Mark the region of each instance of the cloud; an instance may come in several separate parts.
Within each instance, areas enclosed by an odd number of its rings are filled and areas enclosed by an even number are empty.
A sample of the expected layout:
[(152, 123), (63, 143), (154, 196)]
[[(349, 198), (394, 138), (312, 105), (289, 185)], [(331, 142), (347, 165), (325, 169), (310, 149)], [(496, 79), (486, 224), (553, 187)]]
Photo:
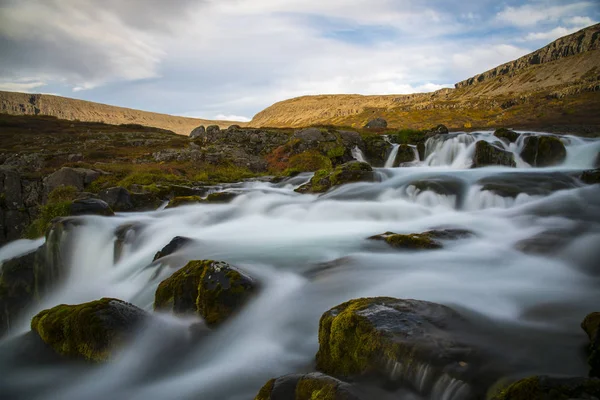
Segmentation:
[(231, 121), (248, 122), (252, 119), (244, 116), (233, 115), (217, 114), (219, 115), (215, 115), (212, 119), (218, 120)]
[(549, 41), (553, 41), (560, 37), (573, 33), (579, 30), (579, 27), (573, 28), (558, 27), (549, 31), (543, 32), (528, 33), (523, 39), (525, 41), (542, 40)]
[(0, 90), (3, 91), (26, 92), (28, 93), (37, 92), (37, 91), (33, 90), (42, 87), (46, 85), (44, 82), (37, 81), (25, 82), (0, 82)]
[(539, 23), (557, 21), (563, 18), (578, 15), (595, 6), (592, 2), (578, 2), (570, 4), (554, 5), (549, 5), (542, 2), (535, 4), (528, 4), (518, 7), (509, 6), (505, 8), (496, 15), (496, 20), (502, 23), (519, 27), (524, 27), (533, 26)]

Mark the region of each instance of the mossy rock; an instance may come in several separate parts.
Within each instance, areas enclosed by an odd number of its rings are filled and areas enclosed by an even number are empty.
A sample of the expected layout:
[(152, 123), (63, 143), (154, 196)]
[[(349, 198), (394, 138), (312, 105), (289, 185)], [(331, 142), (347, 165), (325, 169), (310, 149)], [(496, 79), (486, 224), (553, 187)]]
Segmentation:
[(600, 183), (600, 169), (595, 169), (593, 170), (588, 170), (583, 172), (580, 176), (580, 180), (587, 184), (591, 185), (592, 184), (596, 184)]
[(319, 348), (316, 358), (317, 370), (337, 377), (354, 379), (376, 377), (407, 384), (425, 395), (432, 387), (421, 387), (422, 368), (428, 367), (428, 380), (431, 384), (441, 378), (454, 379), (457, 391), (474, 395), (486, 390), (488, 386), (498, 378), (497, 374), (484, 371), (482, 354), (475, 348), (460, 341), (466, 331), (473, 330), (460, 315), (446, 306), (424, 301), (379, 297), (352, 300), (335, 307), (323, 314), (319, 324)]
[(530, 136), (524, 139), (524, 146), (521, 155), (523, 160), (532, 166), (537, 167), (546, 167), (561, 164), (566, 158), (566, 148), (559, 138), (552, 136)]
[(590, 372), (590, 376), (596, 377), (600, 377), (600, 337), (599, 333), (600, 329), (600, 312), (594, 312), (587, 315), (581, 324), (582, 329), (586, 332), (590, 340), (588, 351), (589, 353), (588, 362), (591, 368)]
[(206, 201), (212, 203), (226, 203), (231, 201), (236, 198), (239, 194), (238, 193), (226, 192), (214, 192), (216, 193), (212, 193), (207, 196)]
[(315, 173), (310, 182), (295, 190), (301, 193), (321, 193), (326, 191), (335, 186), (350, 183), (364, 181), (374, 181), (374, 175), (372, 167), (367, 163), (356, 161), (352, 161), (341, 165), (332, 170), (320, 170)]
[(494, 136), (504, 140), (507, 143), (512, 143), (516, 142), (520, 135), (520, 134), (514, 131), (510, 130), (506, 128), (499, 128), (494, 132)]
[(382, 167), (385, 163), (390, 151), (391, 151), (392, 147), (382, 136), (378, 135), (368, 135), (363, 137), (363, 140), (365, 144), (364, 151), (365, 157), (375, 166)]
[(114, 212), (111, 208), (105, 201), (98, 199), (90, 198), (85, 199), (79, 199), (72, 202), (70, 206), (70, 210), (69, 215), (72, 216), (92, 215), (109, 216), (114, 216)]
[(160, 283), (156, 291), (154, 309), (163, 311), (170, 310), (177, 314), (187, 314), (194, 313), (202, 317), (210, 327), (222, 323), (243, 307), (257, 289), (257, 284), (253, 279), (223, 261), (203, 260), (191, 261), (185, 266), (176, 272), (169, 278)]
[(424, 250), (439, 249), (444, 247), (438, 240), (453, 240), (471, 237), (474, 235), (471, 231), (460, 229), (437, 229), (421, 233), (405, 234), (397, 234), (393, 232), (388, 232), (370, 237), (367, 239), (374, 240), (379, 240), (384, 241), (393, 248), (411, 250)]
[(31, 329), (39, 335), (42, 340), (59, 354), (68, 358), (77, 358), (95, 362), (108, 361), (135, 330), (148, 316), (146, 312), (130, 304), (116, 299), (104, 298), (94, 301), (78, 305), (67, 305), (63, 304), (41, 312), (34, 317), (31, 322)]
[(356, 400), (367, 399), (359, 394), (359, 391), (350, 384), (341, 381), (335, 378), (319, 373), (310, 373), (308, 374), (292, 374), (269, 380), (260, 390), (254, 400)]
[(415, 155), (413, 149), (409, 146), (405, 144), (401, 144), (399, 148), (395, 159), (393, 165), (393, 167), (398, 167), (402, 164), (412, 162), (415, 160)]
[(193, 241), (192, 239), (185, 237), (180, 236), (176, 236), (162, 249), (154, 255), (153, 261), (156, 261), (162, 258), (172, 254), (179, 250)]
[(575, 399), (595, 399), (600, 397), (600, 379), (592, 378), (570, 378), (543, 376), (535, 376), (520, 380), (501, 390), (488, 396), (490, 400), (568, 400)]
[(477, 168), (486, 166), (497, 165), (503, 166), (516, 167), (516, 164), (512, 153), (503, 150), (485, 141), (481, 140), (476, 143), (475, 148), (475, 153), (473, 159), (473, 168)]
[(200, 203), (204, 201), (200, 196), (182, 196), (180, 197), (176, 197), (169, 201), (169, 202), (166, 208), (168, 209), (186, 205), (196, 204)]

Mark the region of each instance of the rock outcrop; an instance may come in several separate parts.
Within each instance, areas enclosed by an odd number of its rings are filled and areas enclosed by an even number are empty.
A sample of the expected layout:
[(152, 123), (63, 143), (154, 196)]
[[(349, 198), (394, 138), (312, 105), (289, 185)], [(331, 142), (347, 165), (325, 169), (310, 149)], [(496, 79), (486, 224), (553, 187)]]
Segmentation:
[(530, 136), (525, 138), (524, 143), (524, 147), (521, 153), (523, 160), (535, 167), (546, 167), (561, 164), (566, 158), (566, 148), (559, 138), (552, 136)]
[(481, 140), (476, 143), (475, 148), (475, 153), (473, 159), (473, 168), (477, 168), (486, 166), (497, 165), (513, 167), (517, 167), (512, 153), (499, 148), (485, 141)]
[(329, 376), (319, 373), (310, 373), (306, 374), (296, 374), (283, 376), (269, 381), (261, 388), (254, 400), (313, 400), (317, 399), (328, 400), (366, 400), (356, 388), (349, 384)]
[(297, 192), (304, 193), (321, 193), (326, 191), (335, 186), (350, 183), (364, 181), (374, 181), (374, 173), (372, 168), (368, 163), (352, 161), (339, 166), (332, 170), (320, 170), (316, 172), (310, 182), (296, 189)]

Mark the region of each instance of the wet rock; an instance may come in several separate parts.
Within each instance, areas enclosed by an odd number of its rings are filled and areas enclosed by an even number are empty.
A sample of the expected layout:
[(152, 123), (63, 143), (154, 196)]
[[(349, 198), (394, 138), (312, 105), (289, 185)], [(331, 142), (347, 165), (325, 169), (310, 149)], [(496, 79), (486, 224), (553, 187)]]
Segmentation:
[(519, 133), (513, 131), (506, 128), (499, 128), (494, 132), (494, 136), (495, 136), (503, 140), (507, 143), (512, 143), (516, 142), (520, 135)]
[(394, 161), (393, 166), (394, 167), (398, 167), (403, 164), (405, 163), (409, 163), (415, 160), (415, 155), (413, 149), (409, 146), (405, 144), (403, 144), (399, 146), (398, 152)]
[(369, 135), (364, 138), (365, 148), (363, 149), (366, 157), (375, 167), (382, 167), (387, 159), (388, 156), (392, 149), (392, 147), (382, 136), (376, 135)]
[(588, 170), (583, 172), (580, 176), (580, 180), (587, 184), (596, 184), (600, 183), (600, 169), (595, 169), (593, 170)]
[(476, 168), (493, 165), (501, 165), (506, 166), (517, 167), (512, 154), (488, 143), (488, 142), (481, 140), (476, 143), (475, 147), (475, 151), (472, 168)]
[(590, 376), (595, 377), (600, 377), (600, 337), (599, 333), (600, 323), (600, 312), (594, 312), (587, 315), (581, 324), (582, 329), (586, 332), (590, 340), (588, 351), (589, 353), (588, 362), (591, 368), (590, 372)]
[(70, 207), (70, 216), (92, 215), (109, 216), (113, 216), (114, 214), (113, 210), (110, 207), (105, 201), (99, 199), (89, 198), (84, 199), (80, 199), (73, 201)]
[(131, 211), (134, 207), (130, 194), (128, 190), (122, 187), (114, 187), (105, 190), (99, 193), (99, 198), (108, 204), (110, 208), (115, 211), (120, 212)]
[(364, 149), (364, 143), (362, 138), (358, 132), (352, 131), (338, 131), (343, 144), (345, 147), (350, 148), (357, 146)]
[(229, 202), (235, 198), (239, 195), (238, 193), (228, 192), (217, 192), (209, 194), (205, 200), (208, 202), (213, 203), (225, 203)]
[(164, 248), (155, 254), (153, 261), (155, 261), (159, 259), (167, 256), (174, 253), (182, 248), (188, 244), (193, 242), (193, 240), (189, 238), (180, 236), (177, 236), (170, 241)]
[(370, 240), (379, 240), (384, 241), (392, 247), (399, 249), (414, 250), (440, 249), (444, 246), (438, 240), (456, 240), (471, 237), (474, 235), (471, 231), (460, 229), (440, 229), (438, 230), (432, 230), (421, 233), (407, 234), (397, 234), (393, 232), (388, 232), (367, 238)]
[(196, 204), (200, 203), (204, 201), (200, 196), (179, 196), (181, 197), (176, 197), (169, 201), (168, 205), (166, 207), (167, 209), (174, 208), (180, 206)]
[(445, 176), (441, 176), (435, 177), (421, 179), (409, 183), (409, 186), (413, 186), (420, 191), (431, 191), (438, 194), (446, 196), (453, 196), (462, 197), (466, 188), (465, 182), (457, 178)]
[(194, 139), (201, 138), (205, 137), (206, 131), (205, 127), (202, 125), (198, 127), (191, 131), (190, 136), (189, 134), (190, 139)]
[(64, 167), (44, 178), (44, 185), (47, 193), (51, 192), (58, 187), (63, 186), (72, 186), (81, 192), (88, 185), (98, 178), (101, 174), (100, 172), (88, 169)]
[(578, 236), (586, 232), (586, 227), (580, 224), (572, 229), (552, 229), (541, 232), (529, 238), (518, 241), (515, 245), (516, 249), (528, 254), (552, 256), (560, 252), (574, 239)]
[(534, 376), (532, 377), (520, 380), (501, 390), (497, 394), (490, 396), (490, 400), (555, 400), (586, 399), (590, 400), (600, 398), (600, 379), (552, 377), (548, 376)]
[(440, 124), (435, 127), (435, 128), (429, 130), (424, 134), (448, 134), (449, 132), (448, 128), (445, 125), (441, 124)]
[(257, 289), (257, 283), (251, 278), (235, 268), (224, 262), (209, 260), (199, 260), (190, 262), (161, 283), (156, 290), (154, 308), (163, 311), (170, 310), (177, 314), (195, 313), (203, 318), (208, 326), (215, 326), (225, 321), (243, 307)]
[(148, 317), (147, 313), (131, 304), (116, 299), (104, 298), (103, 299), (78, 305), (59, 305), (55, 307), (41, 312), (34, 317), (31, 322), (31, 329), (39, 335), (42, 340), (59, 354), (68, 358), (81, 358), (89, 361), (100, 362), (109, 360), (119, 348), (143, 321)]
[(566, 148), (559, 138), (552, 136), (530, 136), (524, 139), (524, 145), (521, 156), (524, 161), (535, 167), (543, 167), (561, 164), (566, 158)]
[[(456, 398), (481, 398), (482, 393), (497, 376), (484, 374), (482, 354), (476, 349), (459, 341), (464, 336), (458, 331), (469, 328), (465, 320), (452, 309), (441, 305), (424, 301), (396, 299), (385, 297), (352, 300), (335, 307), (323, 314), (319, 324), (319, 350), (316, 356), (317, 370), (341, 378), (379, 377), (384, 379), (408, 384), (426, 396), (434, 386), (446, 383), (454, 385)], [(423, 374), (424, 367), (428, 373)]]
[(306, 374), (295, 374), (283, 376), (269, 381), (261, 388), (254, 400), (312, 400), (316, 399), (331, 400), (356, 400), (365, 399), (357, 389), (350, 384), (344, 382), (321, 373), (310, 373)]
[(500, 196), (516, 198), (521, 193), (532, 195), (547, 195), (555, 191), (574, 188), (580, 186), (576, 178), (569, 174), (558, 172), (550, 172), (546, 173), (520, 173), (517, 175), (509, 173), (498, 174), (480, 179), (477, 183), (482, 186), (482, 190), (486, 190), (491, 191)]
[(366, 181), (373, 181), (375, 177), (371, 166), (367, 163), (355, 161), (352, 161), (336, 167), (332, 170), (320, 170), (316, 172), (310, 182), (295, 190), (301, 193), (320, 193), (325, 192), (334, 186), (355, 182)]
[(23, 200), (21, 182), (21, 178), (19, 173), (8, 168), (1, 168), (0, 171), (0, 191), (2, 194), (2, 208), (10, 210), (14, 210), (24, 207)]
[(388, 125), (387, 121), (385, 119), (381, 118), (377, 118), (368, 122), (364, 127), (366, 129), (386, 129)]
[(120, 260), (124, 250), (125, 246), (133, 243), (138, 233), (142, 229), (142, 225), (135, 223), (129, 223), (118, 227), (115, 231), (115, 241), (113, 247), (114, 251), (113, 255), (113, 259), (115, 264)]

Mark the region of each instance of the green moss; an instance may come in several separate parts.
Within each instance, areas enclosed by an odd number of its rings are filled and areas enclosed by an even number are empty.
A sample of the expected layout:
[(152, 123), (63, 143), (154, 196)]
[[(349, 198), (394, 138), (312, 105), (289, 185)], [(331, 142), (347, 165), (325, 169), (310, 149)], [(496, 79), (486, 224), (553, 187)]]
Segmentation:
[(301, 172), (311, 172), (316, 171), (322, 169), (328, 169), (332, 167), (332, 164), (330, 159), (322, 155), (318, 151), (311, 150), (290, 157), (289, 162), (289, 169), (295, 170)]
[(600, 380), (596, 379), (576, 378), (557, 378), (542, 376), (532, 376), (518, 381), (505, 388), (500, 390), (495, 393), (487, 397), (493, 400), (527, 400), (536, 399), (567, 400), (577, 398), (592, 398), (600, 396)]
[(184, 205), (196, 204), (204, 201), (203, 200), (200, 196), (180, 196), (174, 198), (170, 200), (166, 208), (173, 208)]
[(121, 186), (126, 188), (130, 188), (133, 184), (140, 185), (149, 185), (159, 183), (182, 183), (186, 181), (184, 177), (172, 174), (167, 173), (147, 172), (133, 172), (117, 183), (116, 186)]
[(207, 164), (199, 168), (199, 172), (192, 176), (193, 181), (211, 183), (219, 183), (236, 182), (261, 175), (261, 174), (250, 171), (247, 167), (240, 167), (233, 165), (213, 165)]
[(336, 400), (336, 384), (334, 381), (330, 381), (326, 379), (316, 379), (308, 377), (309, 378), (303, 378), (297, 383), (295, 400)]
[(327, 157), (331, 159), (337, 158), (339, 157), (343, 157), (346, 152), (346, 148), (343, 146), (339, 146), (339, 145), (333, 148), (332, 148), (327, 151)]
[(206, 201), (212, 203), (223, 203), (228, 202), (234, 199), (238, 194), (230, 192), (214, 192), (216, 193), (212, 193), (207, 196)]
[(74, 200), (78, 194), (78, 189), (72, 186), (61, 186), (54, 189), (48, 196), (48, 203), (55, 203)]
[(60, 217), (70, 216), (72, 201), (60, 201), (55, 203), (49, 203), (41, 207), (38, 218), (33, 221), (25, 231), (25, 237), (32, 239), (38, 238), (44, 235), (47, 230), (50, 226), (53, 219)]
[(257, 395), (254, 400), (270, 400), (271, 398), (271, 394), (275, 381), (275, 379), (271, 379), (262, 387)]
[(442, 248), (442, 245), (435, 240), (428, 234), (424, 233), (425, 234), (394, 234), (386, 237), (385, 240), (389, 245), (395, 248), (408, 249), (437, 249)]

